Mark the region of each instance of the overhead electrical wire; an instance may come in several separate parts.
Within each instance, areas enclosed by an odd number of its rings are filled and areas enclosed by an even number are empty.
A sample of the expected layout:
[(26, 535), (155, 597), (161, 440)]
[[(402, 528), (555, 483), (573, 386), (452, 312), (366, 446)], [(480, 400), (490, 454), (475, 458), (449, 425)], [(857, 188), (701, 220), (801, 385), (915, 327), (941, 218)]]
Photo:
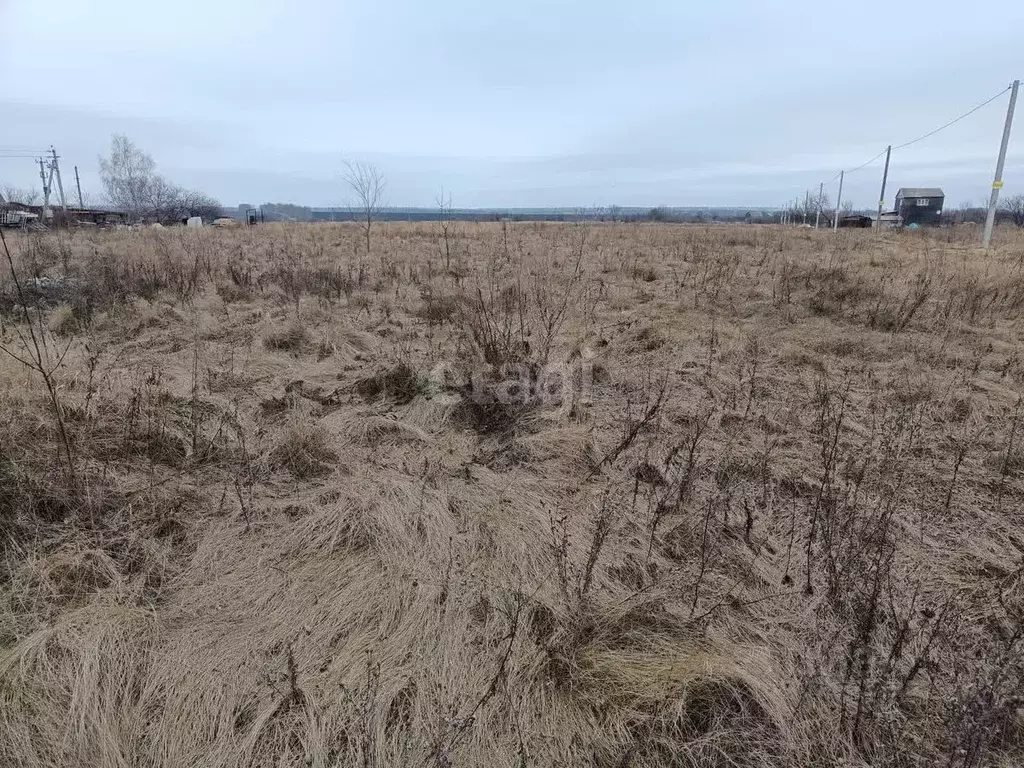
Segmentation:
[(891, 147), (894, 150), (902, 149), (932, 136), (976, 112), (985, 106), (994, 101), (1008, 91), (1013, 86), (1008, 86), (992, 97), (943, 125), (921, 136), (903, 144)]
[(848, 175), (856, 172), (870, 165), (890, 151), (903, 149), (931, 137), (968, 117), (994, 101), (1011, 89), (1013, 85), (1009, 85), (990, 98), (944, 124), (916, 138), (902, 144), (888, 147), (880, 152), (871, 159), (851, 170), (842, 171), (836, 174), (826, 183), (830, 184), (840, 178), (842, 174)]
[(883, 149), (882, 151), (872, 158), (854, 169), (845, 171), (838, 173), (831, 179), (829, 183), (839, 178), (842, 173), (849, 175), (866, 167), (885, 154), (887, 150)]

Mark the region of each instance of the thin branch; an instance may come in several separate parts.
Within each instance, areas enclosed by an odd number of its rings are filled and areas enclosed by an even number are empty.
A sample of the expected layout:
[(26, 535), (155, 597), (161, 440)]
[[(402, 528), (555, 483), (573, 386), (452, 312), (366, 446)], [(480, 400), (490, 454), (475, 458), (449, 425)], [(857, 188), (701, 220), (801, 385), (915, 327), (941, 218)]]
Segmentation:
[[(70, 438), (67, 431), (55, 384), (52, 378), (52, 372), (57, 369), (48, 370), (44, 360), (44, 354), (40, 346), (39, 336), (44, 332), (40, 325), (40, 335), (36, 334), (32, 319), (29, 313), (25, 296), (12, 256), (2, 229), (0, 229), (0, 240), (3, 246), (11, 276), (16, 288), (23, 316), (28, 328), (31, 346), (24, 345), (33, 359), (26, 361), (4, 348), (5, 352), (40, 374), (46, 387), (53, 408), (65, 454), (68, 474), (73, 486), (77, 486), (77, 482)], [(18, 329), (19, 335), (24, 342), (24, 337)]]

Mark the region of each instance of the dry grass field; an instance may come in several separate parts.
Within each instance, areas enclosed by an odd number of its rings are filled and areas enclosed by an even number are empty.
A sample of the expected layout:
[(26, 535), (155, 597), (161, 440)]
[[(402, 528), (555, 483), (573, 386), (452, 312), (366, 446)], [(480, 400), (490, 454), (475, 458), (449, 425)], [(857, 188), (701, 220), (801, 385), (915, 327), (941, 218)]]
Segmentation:
[(8, 237), (17, 283), (4, 261), (0, 290), (0, 480), (0, 766), (868, 766), (1016, 766), (1024, 763), (1024, 356), (1024, 236), (1002, 230), (991, 254), (973, 247), (977, 232), (835, 233), (772, 227), (486, 224), (374, 226), (370, 253), (358, 226), (266, 226), (243, 230), (88, 232)]

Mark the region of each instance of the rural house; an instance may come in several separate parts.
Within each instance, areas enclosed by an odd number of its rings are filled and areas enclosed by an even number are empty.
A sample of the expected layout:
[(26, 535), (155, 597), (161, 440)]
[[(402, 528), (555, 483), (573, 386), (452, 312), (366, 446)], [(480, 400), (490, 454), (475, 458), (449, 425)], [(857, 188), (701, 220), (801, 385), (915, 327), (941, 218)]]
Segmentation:
[(899, 216), (903, 225), (939, 225), (944, 201), (944, 192), (938, 188), (901, 188), (897, 193), (895, 203), (895, 211)]

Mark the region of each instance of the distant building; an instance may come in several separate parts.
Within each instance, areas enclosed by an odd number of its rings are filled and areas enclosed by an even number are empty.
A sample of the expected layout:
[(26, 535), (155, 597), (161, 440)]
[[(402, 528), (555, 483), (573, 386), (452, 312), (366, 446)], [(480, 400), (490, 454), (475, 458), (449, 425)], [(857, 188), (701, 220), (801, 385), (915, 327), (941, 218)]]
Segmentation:
[(38, 214), (23, 210), (10, 208), (6, 206), (0, 206), (0, 226), (9, 227), (17, 227), (26, 226), (32, 223), (39, 218)]
[(893, 228), (897, 228), (901, 227), (903, 223), (900, 215), (896, 212), (883, 212), (880, 220), (874, 216), (871, 217), (872, 221), (872, 226), (876, 227)]
[(100, 226), (114, 226), (126, 223), (128, 217), (122, 212), (100, 209), (80, 208), (68, 207), (67, 214), (71, 220), (80, 222), (89, 223)]
[[(45, 220), (48, 225), (56, 221), (59, 224), (86, 224), (100, 226), (112, 226), (123, 224), (127, 217), (121, 212), (103, 209), (81, 208), (69, 206), (66, 211), (58, 206), (50, 206)], [(44, 221), (43, 206), (9, 203), (2, 210), (2, 223), (7, 226), (26, 224)]]
[(896, 195), (895, 210), (904, 226), (915, 224), (923, 226), (932, 225), (936, 226), (940, 224), (942, 211), (944, 203), (944, 192), (938, 188), (900, 188)]
[(873, 223), (872, 217), (866, 215), (856, 214), (846, 214), (840, 216), (838, 224), (839, 228), (870, 228)]

